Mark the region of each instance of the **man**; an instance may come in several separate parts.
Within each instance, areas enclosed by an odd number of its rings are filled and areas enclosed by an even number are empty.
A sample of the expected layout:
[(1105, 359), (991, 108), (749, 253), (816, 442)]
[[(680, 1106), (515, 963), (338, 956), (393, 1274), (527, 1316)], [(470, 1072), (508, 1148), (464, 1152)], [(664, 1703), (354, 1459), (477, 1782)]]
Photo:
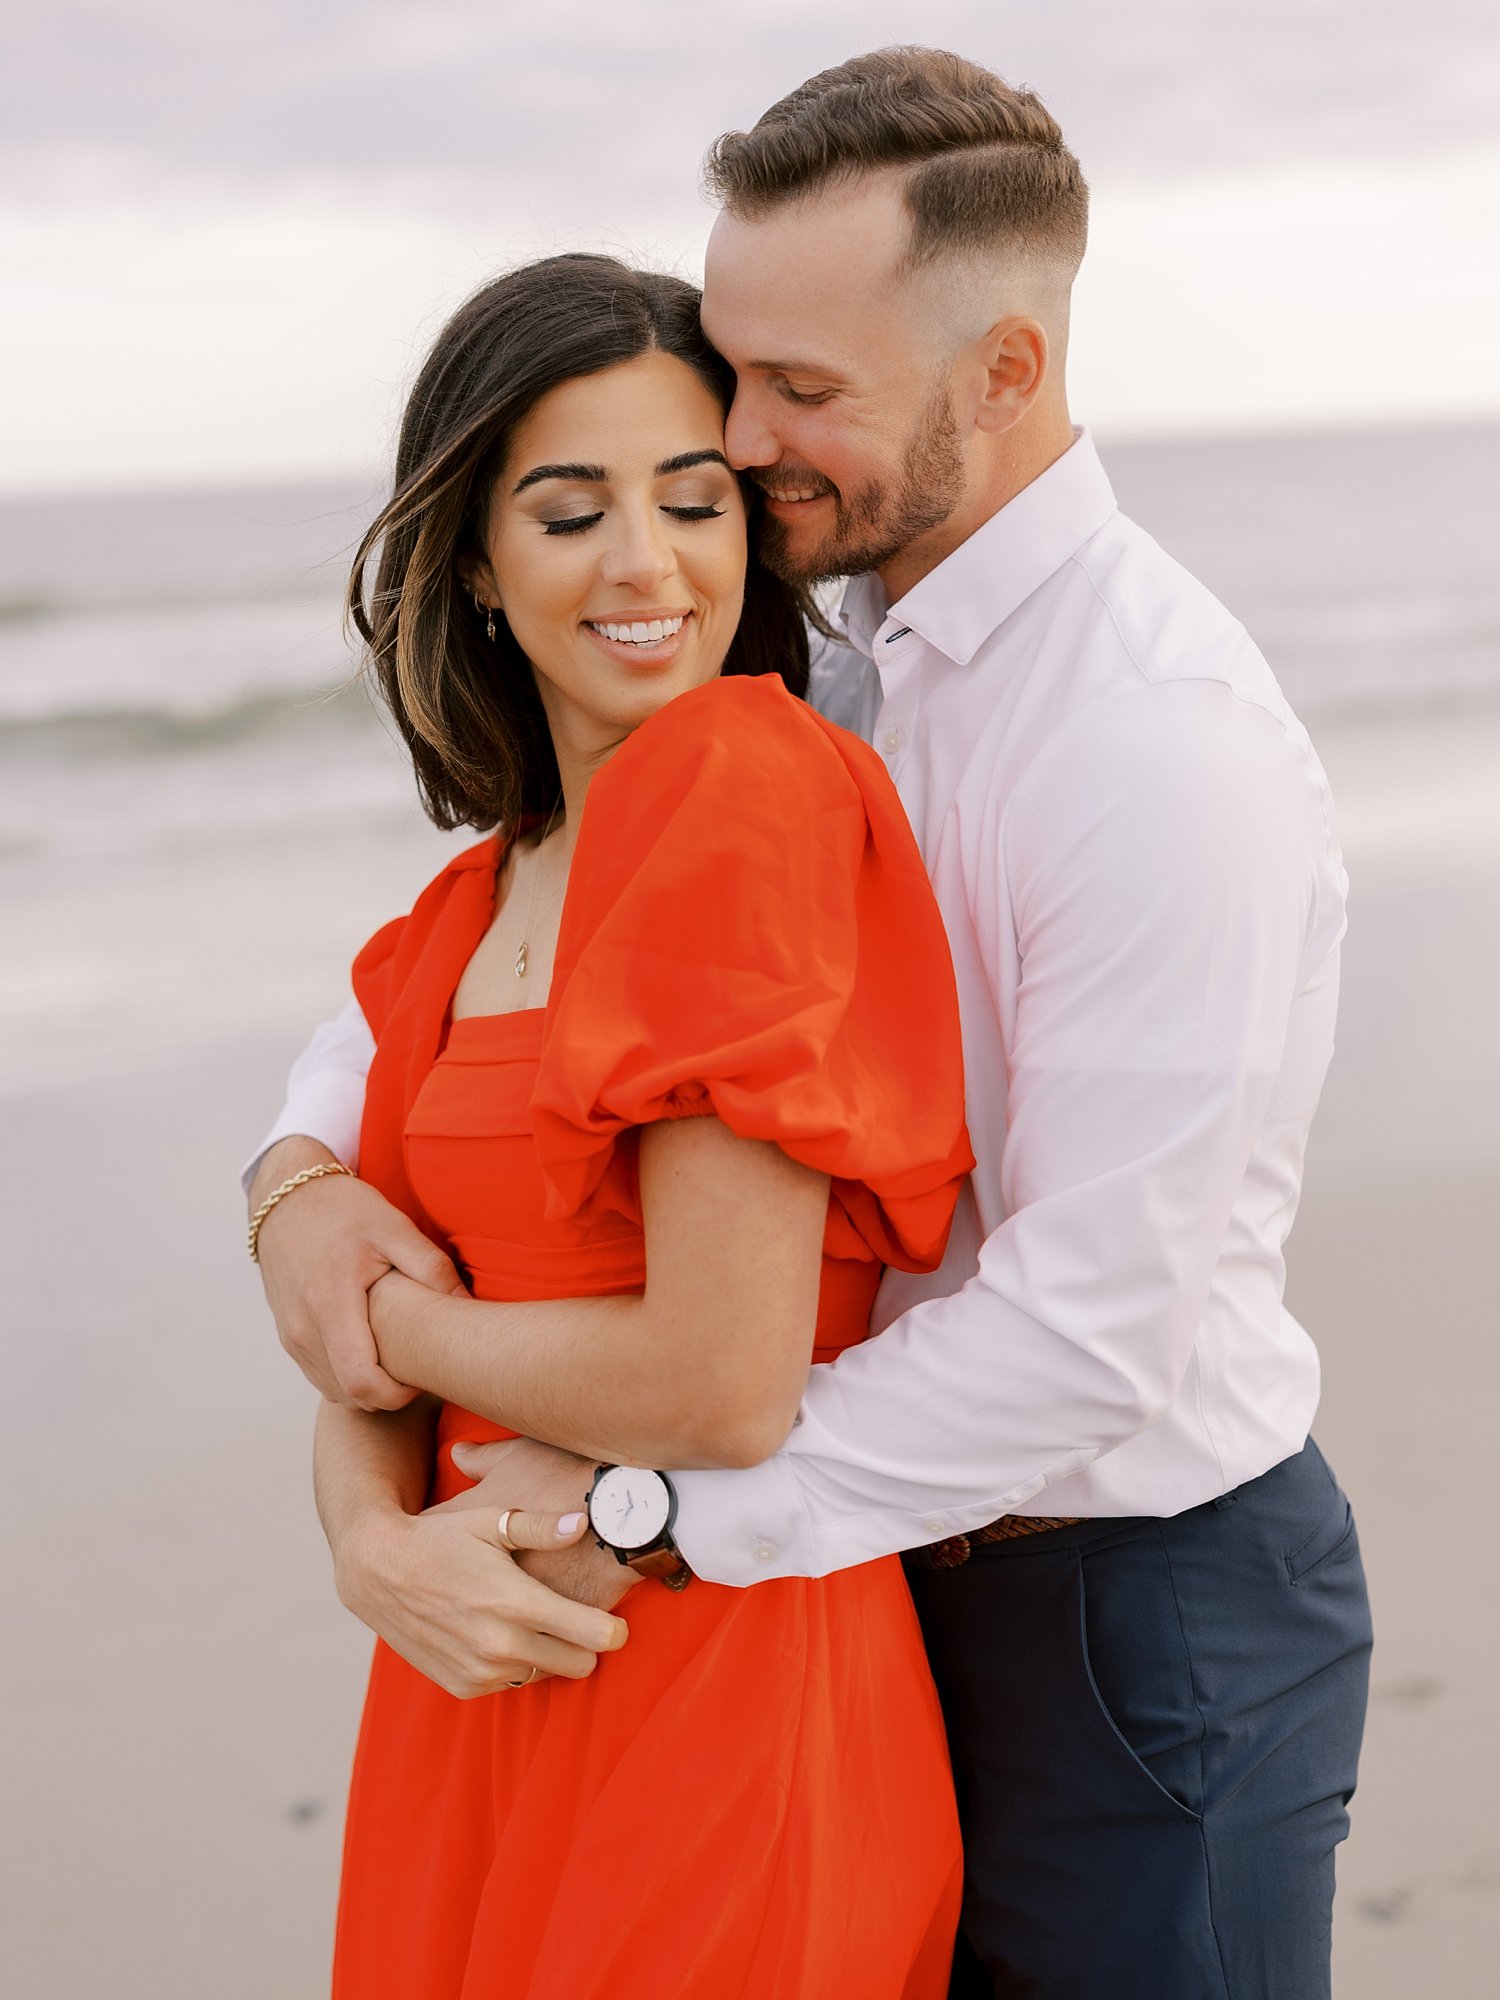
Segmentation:
[[(678, 1547), (697, 1574), (739, 1585), (904, 1551), (947, 1718), (969, 1858), (955, 1993), (1158, 1999), (1327, 1993), (1333, 1850), (1345, 1831), (1363, 1716), (1370, 1626), (1352, 1518), (1308, 1433), (1319, 1390), (1315, 1350), (1280, 1302), (1307, 1132), (1331, 1051), (1345, 891), (1322, 767), (1242, 628), (1119, 513), (1088, 438), (1071, 427), (1064, 382), (1070, 292), (1086, 237), (1086, 185), (1039, 101), (953, 55), (894, 49), (817, 76), (709, 157), (721, 211), (708, 249), (704, 325), (738, 375), (727, 450), (766, 493), (766, 558), (797, 578), (852, 577), (842, 612), (851, 649), (819, 663), (814, 698), (877, 745), (908, 808), (950, 933), (963, 1015), (975, 1174), (939, 1273), (886, 1276), (870, 1342), (812, 1376), (791, 1438), (758, 1468), (676, 1474)], [(408, 1393), (379, 1371), (361, 1295), (391, 1263), (435, 1285), (455, 1282), (443, 1259), (356, 1181), (329, 1176), (272, 1210), (262, 1237), (267, 1286), (284, 1338), (324, 1393), (394, 1410)], [(254, 1182), (254, 1203), (306, 1166), (353, 1153), (369, 1034), (349, 1015), (314, 1041)], [(486, 1502), (526, 1508), (524, 1539), (538, 1547), (579, 1490), (579, 1468), (525, 1444), (470, 1455)], [(494, 1587), (495, 1646), (525, 1664), (538, 1575), (597, 1605), (619, 1596), (613, 1560), (552, 1555)], [(416, 1598), (376, 1551), (349, 1592), (370, 1623), (419, 1645)]]

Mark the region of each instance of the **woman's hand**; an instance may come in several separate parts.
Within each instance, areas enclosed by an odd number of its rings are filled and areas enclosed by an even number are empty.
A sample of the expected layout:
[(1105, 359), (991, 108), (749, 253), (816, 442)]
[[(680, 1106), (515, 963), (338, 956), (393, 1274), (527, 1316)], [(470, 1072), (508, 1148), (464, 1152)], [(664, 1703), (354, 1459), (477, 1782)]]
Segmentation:
[[(524, 1571), (497, 1542), (497, 1514), (484, 1507), (456, 1508), (452, 1504), (414, 1516), (388, 1506), (366, 1513), (335, 1549), (335, 1577), (342, 1602), (416, 1669), (453, 1696), (464, 1699), (499, 1691), (533, 1676), (583, 1679), (593, 1671), (599, 1654), (620, 1649), (629, 1635), (625, 1622), (603, 1610), (558, 1595)], [(581, 1540), (586, 1524), (581, 1513), (567, 1517), (564, 1531), (552, 1515), (513, 1513), (507, 1529), (511, 1541), (528, 1550), (565, 1551)]]
[(452, 1448), (453, 1463), (463, 1475), (478, 1482), (429, 1512), (484, 1510), (492, 1520), (520, 1500), (530, 1512), (513, 1514), (508, 1529), (511, 1539), (522, 1542), (516, 1524), (530, 1522), (543, 1530), (526, 1538), (518, 1563), (525, 1572), (566, 1597), (609, 1611), (640, 1581), (635, 1572), (600, 1547), (592, 1533), (565, 1536), (546, 1533), (547, 1524), (585, 1503), (597, 1463), (525, 1437), (482, 1444), (456, 1443)]

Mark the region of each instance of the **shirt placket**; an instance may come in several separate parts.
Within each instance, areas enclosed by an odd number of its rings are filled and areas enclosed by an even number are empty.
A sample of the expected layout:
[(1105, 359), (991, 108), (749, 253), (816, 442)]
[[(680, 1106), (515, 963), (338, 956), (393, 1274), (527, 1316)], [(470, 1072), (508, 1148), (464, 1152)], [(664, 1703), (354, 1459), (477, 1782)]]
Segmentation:
[(876, 636), (873, 652), (880, 678), (882, 701), (875, 720), (873, 744), (896, 782), (909, 760), (917, 736), (920, 706), (920, 663), (924, 644), (912, 629), (888, 617)]

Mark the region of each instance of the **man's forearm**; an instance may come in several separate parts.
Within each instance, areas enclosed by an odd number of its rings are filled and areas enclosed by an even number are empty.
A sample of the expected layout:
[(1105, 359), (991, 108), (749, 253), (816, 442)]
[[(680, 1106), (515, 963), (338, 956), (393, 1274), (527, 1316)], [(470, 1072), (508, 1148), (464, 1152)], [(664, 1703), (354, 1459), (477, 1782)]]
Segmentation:
[(416, 1514), (424, 1507), (429, 1483), (436, 1405), (425, 1398), (398, 1412), (370, 1412), (325, 1402), (318, 1409), (314, 1453), (314, 1483), (317, 1508), (336, 1565), (352, 1534), (375, 1515)]

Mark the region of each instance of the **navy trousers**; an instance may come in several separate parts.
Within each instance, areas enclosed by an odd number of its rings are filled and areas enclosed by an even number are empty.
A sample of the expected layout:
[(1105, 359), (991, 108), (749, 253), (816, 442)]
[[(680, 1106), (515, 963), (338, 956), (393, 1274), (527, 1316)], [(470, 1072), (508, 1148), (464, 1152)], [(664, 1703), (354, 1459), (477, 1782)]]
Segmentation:
[(1344, 1837), (1364, 1719), (1371, 1627), (1352, 1511), (1315, 1444), (1301, 1453), (1226, 1496), (1177, 1517), (1102, 1520), (976, 1549), (960, 1569), (907, 1568), (946, 1717), (966, 1842), (966, 1897), (951, 2000), (1327, 2000), (1335, 1846)]

